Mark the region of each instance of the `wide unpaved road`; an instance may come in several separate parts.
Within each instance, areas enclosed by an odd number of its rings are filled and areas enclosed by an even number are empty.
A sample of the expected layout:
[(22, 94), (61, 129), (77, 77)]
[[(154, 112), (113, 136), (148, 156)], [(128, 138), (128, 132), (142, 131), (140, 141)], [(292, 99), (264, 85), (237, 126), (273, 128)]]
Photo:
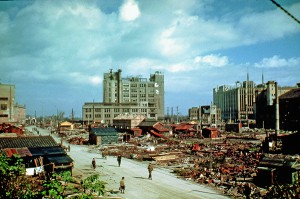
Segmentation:
[[(97, 150), (93, 150), (94, 146), (71, 145), (71, 151), (67, 152), (74, 161), (73, 176), (82, 175), (84, 178), (96, 173), (100, 174), (100, 179), (108, 183), (106, 186), (107, 190), (118, 190), (119, 186), (119, 182), (124, 175), (125, 179), (125, 183), (126, 187), (125, 194), (118, 193), (114, 194), (105, 194), (109, 196), (117, 196), (130, 199), (206, 199), (229, 198), (220, 194), (206, 186), (201, 185), (178, 178), (168, 170), (159, 168), (155, 168), (152, 174), (153, 180), (149, 180), (147, 166), (149, 162), (138, 162), (134, 160), (122, 158), (121, 167), (118, 166), (116, 157), (109, 156), (104, 160)], [(92, 169), (91, 162), (94, 157), (96, 160), (96, 170)], [(40, 133), (43, 135), (49, 135), (49, 133), (45, 130), (40, 129)], [(52, 136), (59, 142), (60, 139), (54, 135)]]

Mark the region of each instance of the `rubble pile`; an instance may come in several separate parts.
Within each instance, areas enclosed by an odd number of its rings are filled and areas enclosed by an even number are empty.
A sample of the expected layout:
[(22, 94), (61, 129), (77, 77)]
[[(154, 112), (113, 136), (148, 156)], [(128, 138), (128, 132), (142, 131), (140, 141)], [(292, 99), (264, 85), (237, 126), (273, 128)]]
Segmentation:
[[(257, 188), (252, 182), (256, 172), (256, 168), (262, 155), (260, 152), (260, 144), (258, 143), (247, 142), (247, 140), (242, 141), (220, 140), (212, 142), (211, 140), (198, 140), (199, 143), (195, 143), (194, 140), (183, 140), (171, 139), (167, 140), (150, 138), (152, 139), (142, 139), (119, 144), (107, 145), (103, 145), (99, 148), (99, 152), (104, 156), (114, 156), (121, 155), (126, 158), (135, 159), (139, 161), (143, 161), (147, 160), (151, 161), (155, 161), (155, 165), (158, 167), (170, 169), (179, 176), (187, 180), (191, 180), (201, 184), (208, 184), (218, 189), (224, 193), (231, 196), (238, 197), (243, 195), (243, 187), (246, 181), (250, 184), (253, 191), (257, 189)], [(199, 145), (196, 151), (195, 149), (195, 144)]]
[(58, 134), (62, 139), (66, 139), (70, 144), (81, 145), (89, 141), (89, 135), (87, 131), (83, 129), (73, 129), (75, 130), (62, 131), (58, 132)]

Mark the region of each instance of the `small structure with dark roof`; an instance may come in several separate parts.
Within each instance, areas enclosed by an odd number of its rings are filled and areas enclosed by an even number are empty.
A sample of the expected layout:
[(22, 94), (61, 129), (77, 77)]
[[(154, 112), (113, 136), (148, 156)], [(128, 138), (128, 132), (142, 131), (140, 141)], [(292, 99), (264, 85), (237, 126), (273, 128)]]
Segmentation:
[(92, 144), (99, 145), (106, 144), (117, 143), (118, 141), (118, 133), (115, 128), (109, 127), (102, 127), (98, 128), (91, 128), (89, 134), (89, 143)]
[(12, 157), (14, 154), (20, 156), (24, 161), (26, 168), (30, 170), (34, 170), (34, 168), (43, 167), (46, 171), (46, 166), (48, 169), (48, 171), (53, 171), (57, 172), (64, 171), (72, 171), (73, 165), (73, 160), (68, 156), (63, 148), (54, 140), (52, 136), (32, 136), (28, 137), (6, 137), (0, 138), (0, 152), (8, 157)]
[(206, 128), (202, 129), (202, 136), (205, 138), (216, 138), (220, 136), (220, 133), (217, 128)]

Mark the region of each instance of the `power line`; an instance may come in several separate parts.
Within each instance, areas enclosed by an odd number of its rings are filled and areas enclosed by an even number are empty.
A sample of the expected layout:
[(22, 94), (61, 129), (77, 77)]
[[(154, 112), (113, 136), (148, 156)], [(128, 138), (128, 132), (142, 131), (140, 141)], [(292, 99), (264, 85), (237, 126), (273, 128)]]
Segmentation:
[(269, 0), (273, 3), (279, 8), (283, 11), (293, 19), (299, 24), (300, 24), (300, 21), (290, 13), (286, 10), (279, 4), (274, 0)]

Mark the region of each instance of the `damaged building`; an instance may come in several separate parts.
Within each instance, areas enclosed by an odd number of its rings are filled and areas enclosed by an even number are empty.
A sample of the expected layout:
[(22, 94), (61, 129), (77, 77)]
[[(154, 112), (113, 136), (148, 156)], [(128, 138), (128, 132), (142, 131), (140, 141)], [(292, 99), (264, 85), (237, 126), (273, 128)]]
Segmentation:
[(5, 155), (10, 158), (14, 155), (19, 155), (24, 161), (26, 167), (26, 171), (27, 175), (34, 175), (34, 173), (46, 171), (47, 172), (51, 172), (72, 171), (73, 165), (73, 161), (67, 154), (63, 148), (50, 136), (32, 136), (28, 137), (6, 137), (0, 138), (0, 147), (1, 153)]

